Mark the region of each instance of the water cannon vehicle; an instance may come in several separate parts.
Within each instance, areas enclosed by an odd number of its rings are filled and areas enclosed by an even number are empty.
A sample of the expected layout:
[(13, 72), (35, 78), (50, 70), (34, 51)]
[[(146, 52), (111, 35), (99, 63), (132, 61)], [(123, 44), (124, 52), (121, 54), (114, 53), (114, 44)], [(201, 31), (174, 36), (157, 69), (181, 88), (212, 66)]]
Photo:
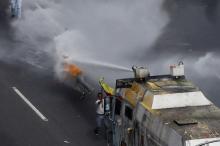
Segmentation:
[(184, 72), (184, 65), (182, 61), (179, 64), (170, 66), (170, 75), (161, 75), (151, 76), (149, 70), (143, 67), (133, 67), (135, 78), (119, 79), (116, 81), (115, 94), (112, 100), (112, 121), (113, 145), (116, 146), (220, 146), (220, 109), (216, 106), (205, 96), (201, 90), (185, 77)]

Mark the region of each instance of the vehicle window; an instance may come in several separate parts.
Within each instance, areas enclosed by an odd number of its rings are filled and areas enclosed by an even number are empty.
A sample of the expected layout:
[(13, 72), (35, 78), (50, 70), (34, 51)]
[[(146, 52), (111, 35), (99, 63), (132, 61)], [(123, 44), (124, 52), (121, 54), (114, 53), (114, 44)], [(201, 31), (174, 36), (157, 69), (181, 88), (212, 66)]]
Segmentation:
[(130, 107), (126, 106), (125, 109), (125, 116), (130, 120), (132, 120), (133, 116), (133, 111)]
[(118, 99), (116, 99), (115, 106), (115, 113), (116, 115), (120, 115), (122, 104), (120, 100)]

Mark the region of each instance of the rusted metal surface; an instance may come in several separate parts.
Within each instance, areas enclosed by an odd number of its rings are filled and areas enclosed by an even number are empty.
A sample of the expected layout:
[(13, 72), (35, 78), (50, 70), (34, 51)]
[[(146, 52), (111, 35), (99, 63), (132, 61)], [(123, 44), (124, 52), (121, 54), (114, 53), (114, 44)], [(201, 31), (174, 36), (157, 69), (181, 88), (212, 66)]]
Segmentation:
[[(176, 131), (186, 140), (197, 139), (212, 138), (219, 137), (220, 135), (220, 109), (217, 107), (213, 105), (208, 105), (210, 106), (192, 107), (187, 107), (175, 109), (167, 109), (157, 110), (155, 116), (158, 116), (163, 122), (165, 124)], [(191, 124), (180, 126), (173, 121), (177, 120), (193, 120), (197, 122), (197, 124)]]
[[(122, 142), (125, 142), (129, 146), (195, 146), (195, 144), (202, 143), (209, 141), (220, 139), (220, 109), (211, 103), (197, 87), (183, 76), (177, 78), (170, 75), (163, 75), (159, 76), (150, 76), (144, 80), (134, 79), (121, 79), (116, 82), (116, 97), (121, 100), (122, 104), (120, 115), (115, 115), (116, 121), (120, 121), (118, 125), (115, 128), (115, 132), (117, 136), (116, 144), (118, 145)], [(133, 118), (129, 119), (125, 110), (127, 107), (131, 108), (133, 112)], [(162, 106), (161, 103), (171, 104), (167, 108)], [(160, 103), (158, 107), (154, 109), (155, 102)], [(127, 129), (133, 129), (128, 134)], [(166, 99), (170, 99), (167, 103)], [(164, 103), (160, 101), (164, 99)], [(174, 104), (168, 103), (170, 102), (176, 103)], [(180, 102), (186, 102), (185, 104)]]

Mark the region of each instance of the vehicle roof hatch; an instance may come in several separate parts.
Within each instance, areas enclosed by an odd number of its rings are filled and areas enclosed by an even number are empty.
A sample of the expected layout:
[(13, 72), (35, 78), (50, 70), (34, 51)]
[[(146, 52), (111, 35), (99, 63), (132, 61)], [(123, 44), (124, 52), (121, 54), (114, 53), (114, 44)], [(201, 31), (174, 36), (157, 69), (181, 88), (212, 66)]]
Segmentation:
[(191, 125), (198, 124), (198, 121), (194, 119), (182, 119), (178, 120), (174, 120), (174, 124), (175, 122), (178, 126), (182, 126)]

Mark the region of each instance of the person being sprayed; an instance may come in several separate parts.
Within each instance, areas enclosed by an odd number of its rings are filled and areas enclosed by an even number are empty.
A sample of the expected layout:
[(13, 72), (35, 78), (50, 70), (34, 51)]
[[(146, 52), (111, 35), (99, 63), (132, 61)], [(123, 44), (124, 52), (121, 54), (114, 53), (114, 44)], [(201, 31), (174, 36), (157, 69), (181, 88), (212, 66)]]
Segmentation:
[[(66, 56), (64, 56), (64, 59), (63, 66), (66, 78), (65, 80), (69, 80), (69, 83), (73, 85), (70, 86), (73, 86), (74, 84), (74, 88), (78, 90), (78, 91), (82, 93), (81, 99), (84, 99), (86, 96), (91, 94), (93, 90), (92, 89), (91, 87), (85, 80), (84, 74), (82, 70), (75, 64), (69, 63), (67, 60), (68, 57)], [(72, 82), (75, 81), (75, 83)]]
[(99, 81), (99, 83), (101, 87), (100, 92), (99, 90), (98, 96), (96, 102), (97, 109), (96, 110), (96, 127), (94, 131), (95, 134), (98, 135), (100, 134), (100, 131), (102, 127), (106, 127), (105, 128), (109, 127), (109, 118), (111, 114), (111, 96), (115, 95), (114, 94), (114, 89), (109, 86), (109, 85), (104, 82), (104, 78), (101, 78)]

